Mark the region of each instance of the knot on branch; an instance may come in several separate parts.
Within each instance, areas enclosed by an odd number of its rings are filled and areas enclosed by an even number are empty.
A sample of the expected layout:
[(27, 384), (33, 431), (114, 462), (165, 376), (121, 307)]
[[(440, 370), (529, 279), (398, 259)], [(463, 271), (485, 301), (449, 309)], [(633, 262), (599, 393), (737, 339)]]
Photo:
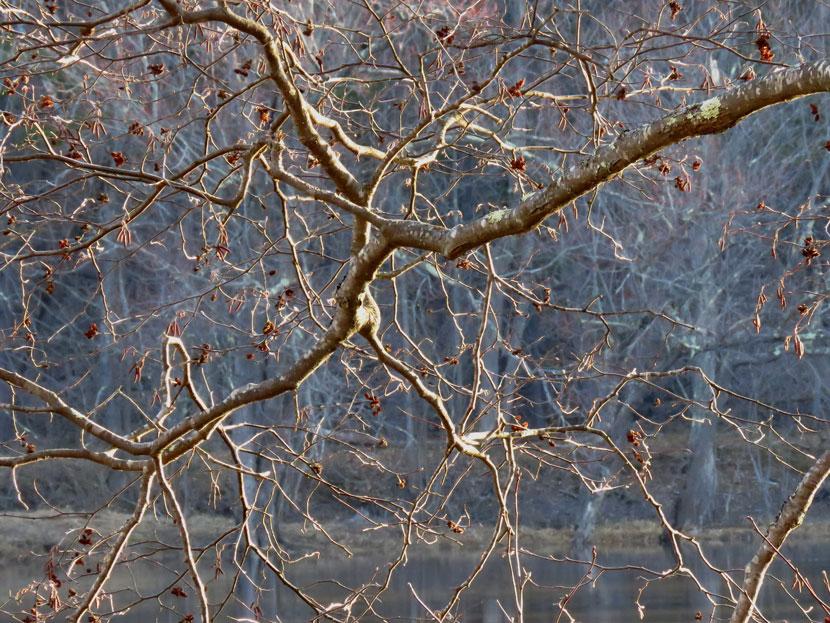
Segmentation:
[(355, 316), (355, 330), (365, 337), (376, 333), (380, 324), (380, 310), (373, 296), (367, 290), (359, 296), (360, 305)]
[(353, 299), (343, 296), (336, 297), (338, 306), (346, 312), (348, 318), (351, 318), (351, 324), (347, 331), (348, 335), (359, 333), (365, 337), (376, 333), (380, 323), (380, 310), (374, 298), (368, 290), (364, 290)]

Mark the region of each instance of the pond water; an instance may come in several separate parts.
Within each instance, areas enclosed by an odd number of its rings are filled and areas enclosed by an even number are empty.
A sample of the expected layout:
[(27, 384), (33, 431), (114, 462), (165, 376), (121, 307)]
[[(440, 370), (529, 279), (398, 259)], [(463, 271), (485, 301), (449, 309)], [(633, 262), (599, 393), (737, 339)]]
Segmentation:
[[(637, 593), (644, 584), (644, 572), (631, 570), (595, 574), (567, 603), (572, 620), (556, 606), (584, 573), (587, 567), (525, 557), (523, 563), (532, 580), (525, 591), (523, 613), (526, 622), (611, 622), (618, 623), (695, 621), (695, 613), (700, 609), (707, 621), (712, 608), (688, 579), (675, 578), (654, 584), (641, 596), (642, 620), (635, 604)], [(415, 552), (406, 566), (399, 568), (391, 587), (376, 608), (381, 617), (361, 616), (360, 621), (431, 621), (423, 605), (412, 596), (414, 590), (422, 602), (434, 609), (444, 605), (455, 587), (476, 564), (477, 556), (450, 551), (438, 552), (428, 549)], [(297, 566), (290, 576), (292, 581), (309, 589), (323, 604), (342, 599), (342, 590), (333, 582), (319, 583), (320, 578), (332, 578), (346, 586), (357, 587), (370, 580), (375, 570), (383, 570), (395, 553), (378, 552), (376, 556), (333, 561), (306, 561)], [(462, 598), (459, 621), (491, 623), (509, 620), (502, 610), (515, 611), (509, 568), (506, 559), (496, 555), (470, 590)], [(162, 602), (171, 609), (161, 608), (157, 602), (146, 603), (127, 614), (111, 620), (122, 623), (178, 623), (186, 612), (199, 612), (192, 598), (178, 599), (163, 595)], [(803, 615), (773, 579), (768, 579), (761, 604), (764, 615), (774, 622), (823, 621), (825, 614), (814, 608), (810, 616)], [(822, 594), (822, 571), (830, 572), (830, 541), (817, 543), (804, 543), (787, 547), (787, 554), (799, 562), (801, 571)], [(600, 550), (598, 562), (604, 566), (621, 566), (634, 563), (656, 570), (666, 569), (671, 562), (665, 549)], [(305, 621), (310, 619), (310, 611), (286, 590), (281, 589), (260, 603), (265, 621)], [(754, 553), (751, 544), (729, 546), (710, 546), (705, 549), (714, 564), (727, 569), (741, 569)], [(25, 578), (43, 574), (41, 563), (2, 567), (0, 571), (0, 595), (6, 596), (18, 590)], [(151, 581), (164, 582), (166, 573), (163, 567), (157, 567), (156, 571), (138, 582), (147, 595)], [(690, 556), (690, 566), (700, 578), (720, 592), (724, 590), (700, 564), (692, 564)], [(255, 620), (251, 613), (236, 609), (226, 610), (221, 620)], [(772, 570), (790, 590), (793, 573), (778, 562)], [(801, 594), (803, 605), (813, 605), (806, 591)], [(718, 610), (719, 620), (728, 619), (728, 610)], [(3, 609), (13, 610), (8, 603)]]

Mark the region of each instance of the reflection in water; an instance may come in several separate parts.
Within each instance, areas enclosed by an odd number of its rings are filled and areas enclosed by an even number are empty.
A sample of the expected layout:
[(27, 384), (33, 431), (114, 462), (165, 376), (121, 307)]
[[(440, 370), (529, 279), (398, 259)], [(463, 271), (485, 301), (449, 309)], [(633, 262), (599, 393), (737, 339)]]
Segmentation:
[[(646, 576), (642, 571), (620, 570), (593, 574), (567, 601), (568, 612), (578, 622), (612, 621), (616, 623), (694, 621), (696, 611), (701, 610), (708, 621), (711, 606), (689, 579), (675, 578), (652, 585), (641, 597), (644, 618), (640, 619), (635, 601)], [(464, 554), (460, 551), (439, 554), (427, 548), (415, 551), (406, 566), (400, 568), (390, 589), (376, 606), (377, 616), (361, 616), (360, 621), (377, 621), (387, 617), (400, 621), (430, 620), (423, 605), (413, 597), (413, 590), (424, 604), (436, 609), (444, 605), (455, 587), (477, 563), (477, 556)], [(291, 580), (307, 588), (324, 604), (343, 600), (343, 585), (353, 589), (380, 578), (394, 552), (382, 557), (380, 551), (376, 557), (340, 560), (306, 561), (292, 568)], [(530, 577), (524, 597), (524, 618), (528, 623), (570, 621), (568, 615), (560, 614), (559, 603), (587, 571), (587, 567), (527, 557), (523, 562)], [(461, 601), (461, 621), (506, 622), (516, 608), (508, 562), (503, 558), (495, 557)], [(199, 612), (196, 603), (163, 595), (160, 600), (170, 609), (160, 608), (158, 602), (147, 603), (114, 620), (124, 623), (178, 623), (186, 612)], [(666, 551), (656, 549), (599, 551), (598, 562), (607, 568), (635, 563), (656, 571), (667, 569), (671, 563)], [(787, 548), (787, 553), (800, 562), (801, 571), (817, 586), (822, 585), (821, 572), (830, 568), (830, 543), (797, 545)], [(770, 579), (761, 602), (763, 612), (771, 621), (806, 620), (774, 581)], [(260, 602), (264, 621), (307, 621), (311, 613), (290, 592), (280, 589), (278, 593), (279, 619), (273, 611), (273, 595)], [(705, 547), (712, 564), (731, 570), (742, 568), (754, 553), (746, 544), (738, 546)], [(0, 590), (5, 596), (21, 587), (21, 578), (37, 576), (43, 567), (30, 565), (0, 569)], [(160, 565), (139, 577), (144, 595), (173, 577)], [(723, 595), (727, 589), (701, 564), (692, 564), (693, 557), (689, 555), (689, 564), (708, 589)], [(777, 563), (772, 570), (789, 589), (793, 575), (783, 564)], [(226, 615), (246, 615), (254, 619), (252, 613), (237, 610)], [(212, 599), (219, 599), (222, 587), (217, 585)], [(727, 610), (719, 610), (718, 617), (728, 618)], [(361, 611), (357, 604), (351, 614), (358, 615)], [(803, 603), (810, 605), (805, 591)], [(335, 581), (320, 582), (321, 577)]]

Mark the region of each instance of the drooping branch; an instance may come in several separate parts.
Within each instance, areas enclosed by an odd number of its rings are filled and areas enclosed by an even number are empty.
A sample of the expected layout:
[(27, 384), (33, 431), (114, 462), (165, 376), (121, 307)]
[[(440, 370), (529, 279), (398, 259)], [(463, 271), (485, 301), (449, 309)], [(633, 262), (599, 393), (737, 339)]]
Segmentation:
[(729, 623), (746, 623), (751, 617), (766, 574), (778, 551), (790, 534), (801, 525), (811, 505), (816, 494), (830, 473), (830, 451), (825, 451), (822, 455), (806, 473), (793, 493), (784, 504), (779, 514), (769, 527), (762, 543), (756, 554), (746, 568), (743, 588), (736, 607)]

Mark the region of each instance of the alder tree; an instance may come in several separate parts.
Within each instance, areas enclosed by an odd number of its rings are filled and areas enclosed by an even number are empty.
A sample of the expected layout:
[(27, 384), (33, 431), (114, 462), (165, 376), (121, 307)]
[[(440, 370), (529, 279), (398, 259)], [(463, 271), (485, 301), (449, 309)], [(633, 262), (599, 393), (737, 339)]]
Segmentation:
[[(825, 298), (830, 154), (828, 8), (823, 2), (512, 0), (140, 0), (134, 1), (0, 0), (2, 94), (0, 98), (0, 456), (3, 523), (22, 517), (39, 528), (42, 547), (5, 530), (10, 567), (21, 562), (2, 615), (21, 621), (103, 621), (167, 615), (168, 620), (461, 620), (467, 596), (489, 569), (501, 568), (500, 620), (524, 621), (529, 595), (544, 596), (552, 620), (572, 620), (571, 604), (618, 573), (637, 578), (630, 611), (641, 618), (678, 581), (699, 595), (688, 620), (764, 620), (768, 590), (806, 621), (830, 620), (828, 576), (810, 577), (782, 545), (804, 519), (829, 472)], [(410, 560), (431, 551), (459, 555), (459, 580), (438, 597), (397, 579)], [(609, 559), (596, 534), (608, 524), (629, 540), (636, 524), (662, 542), (669, 564), (650, 564), (632, 546), (624, 565)], [(704, 529), (736, 514), (756, 556), (723, 566)], [(531, 568), (564, 568), (577, 579), (565, 588), (538, 581)], [(344, 576), (331, 570), (364, 557), (374, 562)], [(570, 535), (569, 546), (543, 538), (547, 529)]]

